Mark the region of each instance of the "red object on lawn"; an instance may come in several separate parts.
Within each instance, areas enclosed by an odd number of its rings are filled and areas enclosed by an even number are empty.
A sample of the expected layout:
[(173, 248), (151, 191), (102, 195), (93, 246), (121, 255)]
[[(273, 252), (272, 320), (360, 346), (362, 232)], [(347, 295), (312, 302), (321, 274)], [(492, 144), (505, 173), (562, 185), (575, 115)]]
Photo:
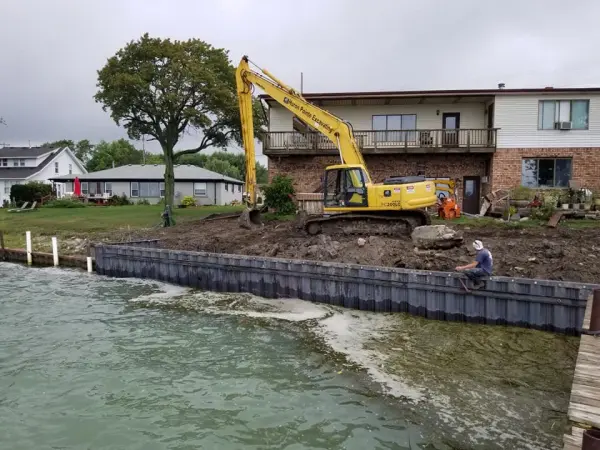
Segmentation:
[(80, 181), (78, 177), (77, 176), (74, 180), (74, 192), (73, 192), (75, 196), (81, 196), (81, 185)]

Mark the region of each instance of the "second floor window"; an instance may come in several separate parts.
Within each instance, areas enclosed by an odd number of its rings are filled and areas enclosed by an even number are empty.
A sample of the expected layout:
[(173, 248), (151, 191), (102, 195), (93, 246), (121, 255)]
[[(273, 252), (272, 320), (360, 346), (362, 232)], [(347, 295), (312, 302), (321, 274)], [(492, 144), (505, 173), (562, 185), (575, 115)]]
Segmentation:
[(378, 132), (374, 134), (378, 142), (395, 142), (407, 140), (414, 140), (416, 137), (416, 133), (403, 131), (401, 130), (416, 130), (416, 114), (403, 114), (399, 115), (372, 115), (372, 129)]
[(72, 174), (72, 164), (69, 164), (68, 169), (69, 167), (69, 174)]
[(55, 174), (59, 174), (59, 163), (57, 162), (55, 162), (54, 166), (55, 170)]
[(539, 102), (538, 127), (541, 130), (548, 130), (559, 129), (560, 122), (571, 122), (571, 129), (588, 129), (589, 125), (589, 100), (543, 100)]
[(3, 167), (7, 167), (8, 165), (8, 160), (6, 159), (2, 159), (0, 162), (1, 162), (1, 166)]

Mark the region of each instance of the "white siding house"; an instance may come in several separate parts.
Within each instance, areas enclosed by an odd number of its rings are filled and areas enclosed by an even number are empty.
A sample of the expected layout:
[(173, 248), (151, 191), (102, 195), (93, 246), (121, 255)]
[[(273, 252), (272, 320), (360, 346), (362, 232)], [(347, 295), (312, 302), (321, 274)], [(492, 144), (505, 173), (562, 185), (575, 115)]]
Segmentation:
[[(164, 197), (164, 179), (165, 165), (126, 165), (110, 169), (93, 172), (78, 176), (81, 183), (82, 196), (91, 199), (106, 198), (115, 195), (124, 195), (133, 202), (146, 201), (153, 204), (159, 203)], [(243, 182), (233, 178), (192, 165), (176, 165), (174, 169), (175, 181), (175, 203), (179, 205), (185, 196), (193, 196), (197, 205), (228, 205), (235, 201), (242, 202)], [(64, 175), (51, 178), (56, 182), (65, 184), (65, 193), (72, 193), (75, 175)]]
[[(600, 147), (600, 94), (555, 94), (550, 92), (546, 94), (523, 95), (498, 94), (495, 99), (495, 113), (494, 124), (498, 128), (497, 143), (498, 148), (563, 148)], [(554, 129), (553, 124), (560, 121), (566, 122), (571, 121), (571, 108), (574, 113), (580, 112), (576, 108), (585, 108), (586, 101), (589, 108), (588, 124), (587, 130), (582, 121), (573, 121), (573, 128), (569, 130)], [(553, 104), (544, 103), (540, 102), (552, 102)]]
[[(10, 201), (10, 190), (12, 185), (26, 183), (32, 181), (39, 181), (47, 183), (52, 183), (50, 179), (56, 176), (72, 174), (79, 175), (87, 173), (84, 165), (79, 161), (68, 147), (56, 149), (41, 147), (2, 147), (0, 151), (0, 207)], [(61, 183), (56, 183), (55, 188), (59, 197), (63, 191), (64, 187)]]

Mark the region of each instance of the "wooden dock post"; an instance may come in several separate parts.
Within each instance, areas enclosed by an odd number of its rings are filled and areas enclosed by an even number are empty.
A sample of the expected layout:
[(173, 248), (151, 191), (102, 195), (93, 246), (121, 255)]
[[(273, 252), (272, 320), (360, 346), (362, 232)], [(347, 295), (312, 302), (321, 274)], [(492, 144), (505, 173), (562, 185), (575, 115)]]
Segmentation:
[(572, 423), (571, 434), (565, 434), (563, 438), (564, 445), (562, 450), (591, 450), (597, 447), (583, 447), (584, 435), (587, 431), (586, 443), (589, 443), (595, 431), (588, 430), (600, 429), (600, 335), (585, 334), (599, 330), (590, 329), (590, 324), (597, 326), (598, 319), (592, 320), (592, 308), (595, 316), (600, 309), (600, 291), (596, 290), (588, 299), (583, 322), (582, 333), (575, 370), (568, 413), (568, 418)]

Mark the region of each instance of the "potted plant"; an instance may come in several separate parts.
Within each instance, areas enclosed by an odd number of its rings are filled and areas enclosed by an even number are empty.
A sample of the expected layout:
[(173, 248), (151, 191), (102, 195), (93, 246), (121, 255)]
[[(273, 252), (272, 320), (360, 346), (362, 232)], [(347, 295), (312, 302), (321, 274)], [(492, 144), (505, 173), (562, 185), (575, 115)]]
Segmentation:
[(569, 191), (565, 191), (560, 194), (559, 199), (560, 204), (562, 209), (564, 210), (568, 210), (569, 209), (570, 195)]

